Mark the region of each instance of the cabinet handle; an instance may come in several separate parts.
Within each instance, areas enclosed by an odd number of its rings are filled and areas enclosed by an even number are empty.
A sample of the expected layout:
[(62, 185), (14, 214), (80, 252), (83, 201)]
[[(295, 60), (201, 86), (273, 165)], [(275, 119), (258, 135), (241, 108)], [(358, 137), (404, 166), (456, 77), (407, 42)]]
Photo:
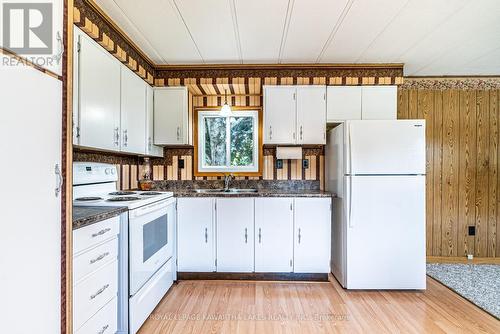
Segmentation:
[(97, 296), (101, 294), (108, 288), (109, 288), (109, 284), (107, 284), (105, 285), (94, 294), (90, 296), (90, 298), (91, 300), (96, 298)]
[(244, 234), (245, 239), (245, 243), (248, 243), (248, 239), (247, 228), (245, 228), (245, 236)]
[(55, 197), (58, 197), (62, 190), (63, 180), (63, 179), (59, 165), (60, 164), (56, 164), (54, 170), (54, 171), (56, 178), (56, 184), (55, 193)]
[(93, 264), (103, 259), (111, 253), (108, 252), (106, 252), (102, 254), (97, 257), (97, 258), (90, 260), (90, 264)]
[(101, 230), (98, 232), (91, 235), (92, 237), (93, 238), (99, 236), (100, 236), (112, 230), (110, 229), (112, 228), (104, 228), (106, 229)]
[(176, 130), (177, 137), (177, 141), (181, 140), (180, 139), (180, 127), (177, 127), (177, 132)]
[(298, 242), (300, 245), (301, 241), (301, 230), (299, 227), (298, 232)]
[(148, 148), (150, 152), (152, 148), (152, 138), (150, 137), (148, 137)]
[(128, 130), (124, 130), (124, 144), (123, 144), (126, 148), (128, 145)]
[(109, 325), (104, 325), (106, 326), (103, 326), (101, 330), (96, 333), (98, 334), (103, 334), (109, 327)]
[(300, 129), (300, 140), (304, 139), (303, 138), (303, 127), (301, 124)]
[(204, 233), (205, 239), (205, 243), (208, 243), (208, 228), (205, 228), (205, 235)]
[(262, 238), (261, 233), (261, 228), (259, 228), (259, 232), (258, 236), (259, 240), (259, 243), (261, 243), (261, 236)]
[(269, 126), (269, 139), (272, 140), (272, 126)]
[(117, 126), (114, 130), (114, 142), (115, 146), (119, 146), (119, 129)]

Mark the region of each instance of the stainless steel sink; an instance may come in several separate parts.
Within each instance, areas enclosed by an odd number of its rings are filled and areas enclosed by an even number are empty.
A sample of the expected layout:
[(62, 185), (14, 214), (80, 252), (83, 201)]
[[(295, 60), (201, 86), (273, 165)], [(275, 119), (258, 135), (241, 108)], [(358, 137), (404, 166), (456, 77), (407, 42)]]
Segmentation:
[(222, 188), (217, 188), (219, 189), (195, 189), (194, 191), (197, 193), (256, 193), (259, 191), (256, 189), (252, 189), (234, 188), (230, 188), (226, 190)]

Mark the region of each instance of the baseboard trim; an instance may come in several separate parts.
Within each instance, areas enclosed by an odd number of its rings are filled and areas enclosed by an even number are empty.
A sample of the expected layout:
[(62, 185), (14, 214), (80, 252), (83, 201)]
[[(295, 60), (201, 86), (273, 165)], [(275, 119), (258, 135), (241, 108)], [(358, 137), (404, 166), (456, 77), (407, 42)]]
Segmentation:
[(305, 281), (324, 282), (328, 282), (328, 273), (235, 273), (213, 272), (177, 272), (177, 280), (243, 280), (266, 281)]
[(427, 263), (462, 263), (485, 264), (500, 264), (500, 257), (476, 257), (471, 260), (468, 260), (467, 257), (445, 257), (431, 256), (427, 256)]

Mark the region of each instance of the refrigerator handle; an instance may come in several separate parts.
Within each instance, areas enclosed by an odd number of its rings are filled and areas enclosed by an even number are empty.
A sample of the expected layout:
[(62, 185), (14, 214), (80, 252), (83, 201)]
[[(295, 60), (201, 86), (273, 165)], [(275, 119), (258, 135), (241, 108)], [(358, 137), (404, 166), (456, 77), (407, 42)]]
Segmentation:
[(348, 145), (349, 163), (349, 174), (353, 175), (352, 166), (352, 140), (350, 128), (351, 127), (350, 123), (347, 124), (348, 138)]
[(348, 194), (348, 211), (347, 213), (348, 217), (348, 224), (349, 228), (353, 228), (354, 226), (354, 225), (351, 218), (352, 206), (352, 176), (349, 177)]

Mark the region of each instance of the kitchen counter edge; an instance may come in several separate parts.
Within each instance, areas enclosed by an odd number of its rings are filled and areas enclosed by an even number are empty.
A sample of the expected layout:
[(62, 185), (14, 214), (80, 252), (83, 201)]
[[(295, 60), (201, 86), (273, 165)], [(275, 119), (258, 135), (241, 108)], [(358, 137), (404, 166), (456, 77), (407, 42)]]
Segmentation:
[(125, 212), (129, 209), (126, 207), (116, 207), (94, 206), (73, 206), (73, 221), (72, 226), (74, 230), (97, 223), (105, 220), (119, 215)]
[(234, 197), (238, 198), (239, 197), (289, 197), (324, 198), (333, 198), (337, 196), (332, 193), (324, 191), (312, 191), (308, 190), (304, 191), (269, 191), (265, 190), (252, 193), (251, 192), (247, 193), (198, 193), (192, 190), (187, 190), (183, 191), (174, 191), (174, 196), (177, 197)]

